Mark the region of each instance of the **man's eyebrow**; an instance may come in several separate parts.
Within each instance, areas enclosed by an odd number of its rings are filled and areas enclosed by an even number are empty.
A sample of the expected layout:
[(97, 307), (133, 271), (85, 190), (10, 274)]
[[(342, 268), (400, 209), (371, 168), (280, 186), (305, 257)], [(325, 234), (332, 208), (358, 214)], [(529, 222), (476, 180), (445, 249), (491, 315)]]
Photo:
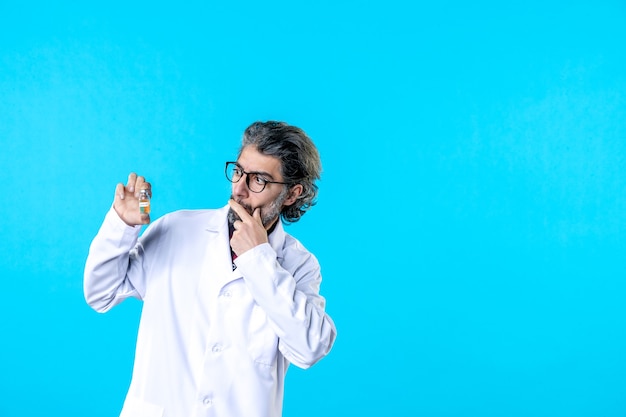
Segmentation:
[(235, 163), (241, 170), (246, 172), (250, 174), (254, 174), (259, 175), (264, 177), (268, 177), (271, 181), (274, 181), (274, 178), (270, 173), (261, 171), (249, 171), (249, 172), (245, 169), (243, 168), (239, 162), (235, 162)]

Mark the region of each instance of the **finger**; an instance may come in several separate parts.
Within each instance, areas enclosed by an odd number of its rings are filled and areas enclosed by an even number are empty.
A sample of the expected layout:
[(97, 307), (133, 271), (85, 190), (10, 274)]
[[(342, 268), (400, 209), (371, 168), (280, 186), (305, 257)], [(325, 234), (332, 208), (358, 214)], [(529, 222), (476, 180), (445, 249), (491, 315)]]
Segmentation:
[(128, 177), (128, 181), (126, 187), (129, 192), (134, 192), (137, 179), (137, 175), (133, 172), (131, 172)]
[(252, 219), (252, 218), (249, 214), (246, 209), (234, 200), (230, 199), (228, 203), (229, 203), (230, 207), (237, 213), (242, 220), (243, 221)]
[(235, 230), (235, 231), (239, 229), (242, 223), (240, 220), (238, 220), (233, 223), (233, 227)]
[(123, 200), (125, 196), (124, 190), (124, 186), (122, 183), (118, 183), (115, 190), (115, 198), (119, 198), (119, 199)]
[(146, 189), (149, 197), (151, 198), (152, 196), (151, 188), (151, 184), (149, 182), (145, 182), (141, 188), (139, 189)]
[(135, 181), (135, 186), (136, 196), (138, 196), (140, 190), (149, 188), (149, 184), (145, 181), (145, 177), (141, 176), (137, 176), (136, 183)]
[(263, 222), (261, 216), (261, 210), (260, 208), (256, 208), (253, 212), (253, 219), (259, 223), (261, 225), (263, 225)]

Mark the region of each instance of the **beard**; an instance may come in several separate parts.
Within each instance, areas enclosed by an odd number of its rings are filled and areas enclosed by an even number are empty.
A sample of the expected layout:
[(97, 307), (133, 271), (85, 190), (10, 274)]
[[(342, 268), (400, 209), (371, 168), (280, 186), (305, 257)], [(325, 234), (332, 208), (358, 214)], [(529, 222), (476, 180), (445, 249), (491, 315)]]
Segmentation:
[[(280, 215), (283, 205), (288, 196), (289, 189), (285, 188), (274, 201), (265, 206), (261, 207), (261, 218), (263, 226), (267, 229)], [(228, 221), (231, 226), (236, 221), (241, 220), (240, 216), (230, 207), (228, 214)], [(242, 206), (252, 216), (254, 210), (250, 205), (246, 204), (241, 201), (236, 199), (231, 194), (230, 198), (234, 200)]]

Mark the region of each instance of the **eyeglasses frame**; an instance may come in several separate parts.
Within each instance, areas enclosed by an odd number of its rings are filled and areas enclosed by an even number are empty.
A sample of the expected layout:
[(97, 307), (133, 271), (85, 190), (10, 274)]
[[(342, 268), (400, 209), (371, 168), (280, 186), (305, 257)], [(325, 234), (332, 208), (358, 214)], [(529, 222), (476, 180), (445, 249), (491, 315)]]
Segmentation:
[[(264, 182), (263, 187), (260, 191), (255, 191), (250, 188), (249, 181), (251, 174), (262, 175), (264, 174), (257, 172), (248, 172), (244, 171), (242, 167), (235, 161), (227, 161), (225, 164), (225, 175), (228, 181), (232, 183), (238, 183), (242, 178), (245, 173), (246, 179), (246, 185), (249, 190), (254, 193), (259, 193), (263, 192), (266, 188), (267, 184), (274, 184), (291, 185), (291, 183), (274, 181), (267, 180), (262, 178)], [(242, 175), (238, 180), (234, 181), (230, 179), (228, 173), (229, 164), (233, 164), (241, 171)]]

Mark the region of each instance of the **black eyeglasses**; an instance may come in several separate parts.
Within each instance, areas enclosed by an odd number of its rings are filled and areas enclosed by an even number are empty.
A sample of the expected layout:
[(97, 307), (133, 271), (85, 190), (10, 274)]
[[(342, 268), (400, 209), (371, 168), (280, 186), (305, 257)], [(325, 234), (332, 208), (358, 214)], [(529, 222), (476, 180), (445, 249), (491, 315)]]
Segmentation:
[(244, 174), (246, 175), (246, 184), (249, 190), (255, 193), (259, 193), (263, 191), (268, 183), (273, 184), (279, 184), (288, 185), (289, 183), (273, 181), (266, 179), (261, 173), (251, 172), (246, 172), (235, 162), (226, 162), (225, 171), (226, 178), (232, 183), (236, 183), (240, 181)]

